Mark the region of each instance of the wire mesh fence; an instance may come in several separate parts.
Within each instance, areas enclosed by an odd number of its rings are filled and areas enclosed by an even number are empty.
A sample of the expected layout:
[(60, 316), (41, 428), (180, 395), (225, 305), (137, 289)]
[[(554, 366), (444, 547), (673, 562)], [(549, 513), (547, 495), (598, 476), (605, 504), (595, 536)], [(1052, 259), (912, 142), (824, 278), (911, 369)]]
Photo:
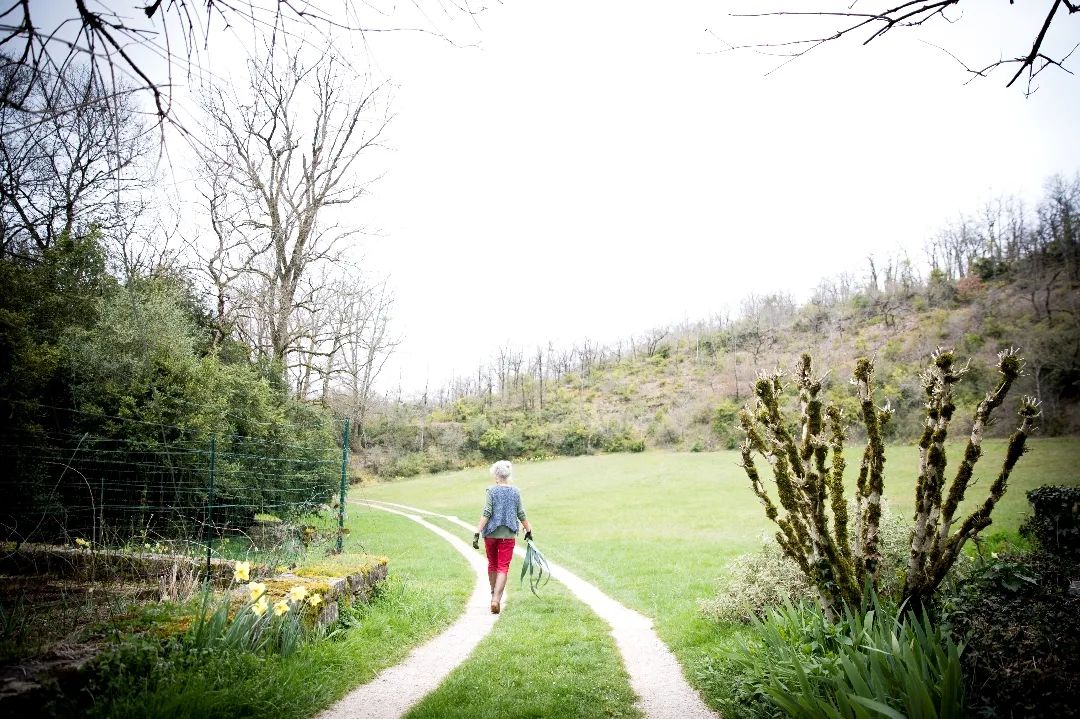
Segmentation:
[(5, 492), (0, 513), (5, 540), (16, 544), (85, 542), (102, 547), (144, 546), (167, 540), (172, 552), (181, 547), (189, 554), (213, 555), (216, 541), (247, 535), (258, 520), (287, 521), (334, 509), (338, 525), (337, 550), (341, 548), (348, 459), (348, 424), (325, 417), (302, 427), (279, 424), (257, 428), (249, 434), (177, 425), (57, 408), (51, 426), (6, 428), (0, 436), (0, 452)]

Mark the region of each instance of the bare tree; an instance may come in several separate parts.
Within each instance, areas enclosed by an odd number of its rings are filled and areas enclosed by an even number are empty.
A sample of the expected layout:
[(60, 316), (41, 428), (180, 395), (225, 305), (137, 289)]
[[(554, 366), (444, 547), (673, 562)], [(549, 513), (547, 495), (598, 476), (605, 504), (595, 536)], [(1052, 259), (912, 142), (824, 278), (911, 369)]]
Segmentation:
[[(48, 83), (29, 84), (20, 107), (0, 106), (0, 254), (36, 254), (52, 246), (61, 237), (94, 228), (108, 239), (122, 239), (140, 209), (139, 193), (145, 174), (138, 160), (145, 150), (144, 127), (133, 107), (130, 92), (111, 93), (94, 73), (82, 66), (70, 65)], [(17, 77), (25, 73), (6, 70), (4, 75)]]
[[(783, 64), (802, 57), (824, 45), (850, 37), (856, 37), (866, 45), (895, 30), (908, 30), (938, 20), (954, 23), (957, 18), (951, 15), (974, 5), (973, 0), (891, 0), (875, 3), (870, 7), (858, 6), (849, 2), (818, 5), (812, 9), (789, 10), (735, 14), (740, 17), (804, 16), (836, 21), (825, 33), (783, 41), (729, 47), (733, 49), (752, 48), (777, 53), (786, 58)], [(1067, 23), (1073, 14), (1080, 13), (1080, 4), (1074, 0), (1051, 0), (1039, 25), (1025, 29), (1024, 50), (1002, 52), (999, 57), (982, 66), (970, 66), (946, 48), (939, 48), (963, 66), (973, 79), (987, 76), (1001, 67), (1016, 68), (1005, 86), (1010, 87), (1021, 77), (1026, 77), (1026, 90), (1029, 94), (1036, 89), (1033, 83), (1037, 76), (1048, 68), (1058, 68), (1072, 74), (1066, 64), (1080, 46), (1071, 35), (1068, 44), (1056, 51), (1047, 49), (1047, 38), (1051, 27)]]
[[(145, 0), (145, 4), (114, 2), (110, 0), (54, 0), (48, 4), (21, 0), (1, 0), (0, 5), (0, 54), (0, 102), (0, 107), (26, 108), (35, 86), (46, 85), (77, 59), (85, 59), (96, 84), (116, 91), (118, 82), (130, 85), (151, 96), (156, 115), (163, 120), (171, 118), (175, 75), (191, 77), (207, 75), (210, 47), (236, 36), (218, 33), (243, 27), (260, 42), (274, 46), (284, 40), (321, 48), (331, 41), (332, 33), (359, 34), (410, 31), (445, 37), (418, 2), (414, 7), (416, 24), (389, 24), (401, 21), (397, 6), (387, 3), (382, 8), (377, 0), (330, 2), (225, 2), (210, 0)], [(442, 0), (437, 5), (446, 18), (456, 13), (467, 17), (477, 14), (467, 3)], [(9, 71), (14, 67), (25, 70), (22, 81), (15, 80)]]
[(328, 212), (354, 202), (364, 195), (373, 176), (359, 178), (359, 159), (378, 146), (389, 117), (377, 107), (381, 86), (350, 93), (349, 88), (361, 86), (330, 53), (308, 64), (297, 52), (281, 60), (272, 57), (249, 63), (250, 97), (219, 89), (203, 102), (216, 142), (202, 150), (202, 164), (219, 178), (204, 195), (219, 212), (216, 220), (232, 239), (217, 241), (221, 249), (242, 244), (250, 261), (243, 271), (256, 277), (246, 314), (252, 328), (248, 333), (258, 351), (282, 366), (303, 333), (295, 321), (296, 310), (315, 299), (320, 288), (307, 283), (315, 269), (340, 258), (341, 241), (358, 231), (329, 222)]
[(366, 292), (354, 294), (351, 302), (346, 305), (341, 361), (341, 366), (348, 398), (348, 410), (352, 423), (354, 435), (364, 441), (366, 422), (374, 393), (374, 386), (393, 351), (401, 341), (390, 333), (390, 321), (395, 298), (384, 283)]
[(533, 366), (535, 370), (537, 379), (538, 387), (539, 410), (543, 411), (544, 405), (544, 379), (545, 375), (544, 364), (544, 348), (538, 345), (536, 349), (533, 361)]
[(668, 334), (667, 328), (657, 328), (652, 330), (645, 335), (641, 337), (641, 343), (644, 349), (646, 356), (651, 357), (658, 351), (660, 344)]
[(237, 206), (229, 189), (229, 174), (220, 159), (209, 153), (205, 153), (197, 170), (198, 178), (197, 184), (201, 197), (200, 203), (206, 212), (212, 234), (212, 244), (199, 249), (199, 268), (211, 284), (214, 319), (213, 344), (216, 348), (231, 333), (239, 307), (237, 282), (250, 270), (254, 259), (270, 249), (266, 243), (259, 244), (245, 233), (246, 205)]

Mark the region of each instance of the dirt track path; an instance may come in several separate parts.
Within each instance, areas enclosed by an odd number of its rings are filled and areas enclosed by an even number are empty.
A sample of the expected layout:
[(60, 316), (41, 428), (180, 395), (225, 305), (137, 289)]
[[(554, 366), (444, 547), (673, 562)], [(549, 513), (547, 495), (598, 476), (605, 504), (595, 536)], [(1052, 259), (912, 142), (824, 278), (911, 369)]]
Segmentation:
[[(620, 604), (596, 587), (556, 564), (550, 563), (553, 578), (567, 586), (570, 591), (609, 624), (630, 678), (630, 683), (638, 698), (638, 706), (648, 719), (717, 719), (718, 715), (707, 707), (685, 678), (674, 656), (655, 633), (649, 618)], [(472, 532), (474, 527), (458, 518), (394, 503), (367, 500), (354, 503), (410, 516), (451, 541), (460, 552), (462, 547), (481, 567), (484, 574), (483, 589), (487, 593), (486, 563), (460, 539), (420, 519), (419, 515), (438, 517)], [(360, 717), (391, 716), (382, 714), (327, 714), (336, 717)], [(515, 553), (522, 557), (525, 551), (515, 547)], [(450, 672), (452, 665), (441, 675), (439, 682)], [(466, 658), (462, 655), (458, 663)]]
[(462, 663), (493, 627), (499, 616), (490, 614), (490, 589), (487, 574), (487, 563), (468, 544), (452, 534), (424, 520), (413, 511), (367, 505), (407, 517), (443, 538), (465, 557), (476, 574), (476, 583), (462, 616), (445, 631), (414, 650), (403, 662), (380, 672), (373, 680), (352, 691), (338, 703), (319, 715), (319, 719), (400, 719), (413, 706), (442, 683), (452, 670)]

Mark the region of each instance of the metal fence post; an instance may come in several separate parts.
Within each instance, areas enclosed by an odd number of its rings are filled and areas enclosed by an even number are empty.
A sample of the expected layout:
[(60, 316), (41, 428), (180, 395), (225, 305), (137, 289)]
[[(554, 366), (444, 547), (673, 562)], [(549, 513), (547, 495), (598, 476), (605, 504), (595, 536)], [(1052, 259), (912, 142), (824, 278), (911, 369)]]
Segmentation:
[(344, 521), (345, 519), (345, 507), (347, 483), (347, 471), (349, 452), (350, 431), (349, 428), (349, 418), (345, 417), (342, 439), (342, 457), (340, 483), (338, 520), (339, 528), (336, 547), (338, 553), (343, 552)]
[(208, 534), (207, 539), (206, 562), (206, 581), (210, 582), (211, 576), (211, 562), (213, 538), (213, 529), (212, 516), (214, 496), (214, 488), (216, 464), (216, 434), (211, 436), (210, 444), (209, 465), (208, 488), (206, 519), (206, 523)]

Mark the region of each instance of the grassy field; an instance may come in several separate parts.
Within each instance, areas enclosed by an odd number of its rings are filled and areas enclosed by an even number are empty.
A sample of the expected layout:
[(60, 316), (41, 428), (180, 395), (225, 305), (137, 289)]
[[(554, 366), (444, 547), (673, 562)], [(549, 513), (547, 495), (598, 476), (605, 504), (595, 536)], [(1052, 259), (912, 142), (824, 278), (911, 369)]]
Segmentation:
[[(730, 637), (700, 615), (697, 602), (715, 593), (718, 580), (730, 560), (757, 547), (764, 532), (772, 531), (738, 464), (735, 452), (709, 453), (656, 453), (606, 455), (517, 464), (514, 481), (522, 490), (537, 541), (548, 557), (580, 574), (626, 604), (654, 618), (659, 633), (680, 658), (691, 681), (711, 695), (712, 657)], [(491, 480), (482, 468), (354, 489), (352, 496), (410, 504), (476, 521), (483, 502), (483, 489)], [(1080, 442), (1069, 438), (1035, 440), (1015, 471), (1007, 494), (995, 512), (995, 522), (987, 533), (1016, 531), (1027, 508), (1025, 490), (1045, 483), (1079, 483)], [(887, 454), (885, 489), (895, 513), (910, 516), (918, 456), (914, 447), (892, 447)], [(1005, 444), (989, 440), (970, 497), (981, 497), (995, 475)], [(857, 469), (858, 450), (848, 452), (851, 478)], [(961, 446), (950, 447), (953, 467), (958, 462)], [(536, 599), (518, 594), (523, 605)]]
[(604, 622), (568, 593), (562, 585), (553, 582), (543, 587), (538, 598), (512, 583), (510, 600), (493, 630), (464, 664), (454, 671), (446, 681), (408, 714), (408, 719), (498, 719), (508, 717), (558, 717), (568, 719), (640, 717), (619, 654)]

